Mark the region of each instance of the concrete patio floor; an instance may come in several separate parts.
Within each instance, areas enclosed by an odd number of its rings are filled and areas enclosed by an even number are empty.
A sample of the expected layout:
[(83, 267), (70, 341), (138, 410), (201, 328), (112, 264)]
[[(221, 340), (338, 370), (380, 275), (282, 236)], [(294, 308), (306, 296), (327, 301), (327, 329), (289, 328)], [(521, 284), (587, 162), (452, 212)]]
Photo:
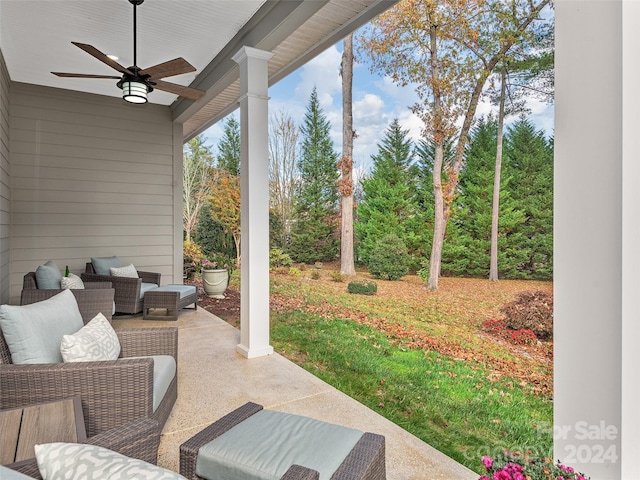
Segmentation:
[(179, 327), (178, 399), (164, 428), (161, 439), (158, 464), (174, 471), (179, 471), (179, 445), (202, 429), (227, 413), (249, 401), (258, 403), (269, 409), (301, 415), (383, 435), (386, 439), (386, 464), (388, 480), (441, 479), (476, 480), (479, 476), (393, 423), (304, 370), (279, 354), (248, 360), (236, 353), (235, 349), (239, 341), (239, 331), (224, 321), (202, 309), (182, 311), (177, 322), (143, 320), (141, 315), (113, 320), (114, 328), (173, 326)]

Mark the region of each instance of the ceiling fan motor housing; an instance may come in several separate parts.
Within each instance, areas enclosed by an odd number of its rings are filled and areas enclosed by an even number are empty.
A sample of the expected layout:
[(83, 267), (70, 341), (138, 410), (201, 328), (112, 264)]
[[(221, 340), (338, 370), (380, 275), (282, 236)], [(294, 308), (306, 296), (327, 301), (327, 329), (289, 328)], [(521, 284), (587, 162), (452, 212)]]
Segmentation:
[[(149, 75), (139, 75), (138, 72), (142, 70), (136, 66), (132, 66), (127, 69), (128, 70), (136, 73), (124, 73), (121, 79), (116, 84), (118, 88), (122, 89), (125, 82), (135, 82), (144, 84), (147, 88), (148, 94), (154, 90), (152, 83), (148, 81)], [(133, 0), (136, 1), (142, 1), (140, 0)]]

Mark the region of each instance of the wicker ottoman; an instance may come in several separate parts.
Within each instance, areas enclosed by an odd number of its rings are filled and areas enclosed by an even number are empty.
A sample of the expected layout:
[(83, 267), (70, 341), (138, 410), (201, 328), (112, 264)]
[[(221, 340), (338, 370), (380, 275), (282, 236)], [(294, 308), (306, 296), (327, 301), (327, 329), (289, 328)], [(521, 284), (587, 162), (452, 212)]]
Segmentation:
[(191, 480), (210, 479), (246, 479), (279, 478), (283, 480), (316, 480), (321, 477), (344, 480), (386, 480), (384, 436), (355, 430), (304, 417), (263, 409), (261, 405), (250, 402), (223, 417), (188, 440), (180, 446), (180, 474)]
[[(146, 292), (144, 296), (143, 319), (148, 320), (168, 320), (175, 321), (178, 317), (178, 311), (192, 304), (194, 305), (194, 309), (197, 309), (197, 291), (196, 286), (176, 284), (170, 284)], [(150, 311), (159, 309), (166, 310), (166, 315), (157, 315), (155, 311), (152, 316)]]

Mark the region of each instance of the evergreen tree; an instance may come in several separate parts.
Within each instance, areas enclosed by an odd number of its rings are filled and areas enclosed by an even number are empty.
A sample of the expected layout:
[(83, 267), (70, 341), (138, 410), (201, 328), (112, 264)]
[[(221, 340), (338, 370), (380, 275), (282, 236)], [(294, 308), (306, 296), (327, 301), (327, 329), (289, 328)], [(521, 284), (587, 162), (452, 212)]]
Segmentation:
[[(443, 253), (442, 271), (449, 275), (466, 276), (488, 276), (490, 265), (491, 228), (495, 162), (497, 143), (497, 121), (493, 118), (481, 118), (471, 133), (471, 141), (467, 152), (465, 168), (462, 170), (459, 182), (459, 195), (454, 202), (455, 217), (450, 221)], [(515, 210), (515, 205), (507, 190), (509, 179), (503, 177), (500, 190), (499, 228), (498, 257), (501, 276), (513, 277), (517, 267), (523, 260), (520, 242), (521, 236), (514, 229), (523, 219), (522, 213)]]
[(547, 141), (542, 131), (536, 131), (532, 123), (526, 119), (520, 119), (507, 129), (504, 148), (508, 174), (511, 178), (509, 189), (512, 198), (525, 219), (517, 225), (517, 232), (522, 236), (521, 249), (524, 257), (517, 268), (514, 277), (522, 278), (551, 279), (553, 274), (553, 141)]
[(415, 255), (423, 249), (423, 245), (418, 224), (415, 220), (417, 208), (410, 168), (413, 161), (412, 143), (408, 136), (408, 130), (403, 130), (395, 118), (386, 131), (383, 139), (378, 145), (378, 153), (372, 156), (373, 168), (370, 176), (362, 181), (363, 198), (357, 209), (357, 221), (355, 225), (355, 231), (359, 240), (358, 251), (359, 260), (366, 264), (370, 263), (372, 252), (377, 242), (386, 235), (394, 234), (407, 246), (409, 253)]
[(211, 169), (208, 181), (209, 185), (209, 195), (205, 207), (201, 210), (195, 238), (197, 243), (201, 246), (205, 254), (221, 252), (232, 258), (236, 258), (238, 254), (232, 233), (212, 216), (212, 209), (211, 196), (215, 196), (217, 192), (211, 189), (217, 178), (220, 170), (234, 176), (240, 176), (240, 129), (238, 121), (233, 117), (229, 117), (223, 125), (223, 135), (218, 144), (218, 154), (216, 158), (217, 168)]
[(217, 157), (217, 167), (224, 170), (233, 175), (240, 176), (240, 126), (238, 121), (233, 117), (229, 117), (223, 127), (223, 135), (219, 142), (218, 147), (219, 153)]
[(301, 130), (303, 141), (302, 150), (298, 166), (300, 174), (300, 180), (294, 204), (295, 216), (289, 252), (293, 259), (300, 262), (330, 261), (337, 257), (339, 245), (337, 210), (338, 202), (337, 180), (339, 175), (336, 165), (338, 155), (335, 151), (330, 137), (330, 125), (319, 104), (316, 88), (313, 88)]
[(223, 253), (231, 258), (235, 258), (237, 254), (232, 234), (225, 229), (220, 223), (215, 221), (212, 216), (210, 206), (207, 202), (200, 212), (200, 216), (197, 225), (194, 239), (197, 244), (200, 245), (204, 254), (210, 254), (218, 252)]

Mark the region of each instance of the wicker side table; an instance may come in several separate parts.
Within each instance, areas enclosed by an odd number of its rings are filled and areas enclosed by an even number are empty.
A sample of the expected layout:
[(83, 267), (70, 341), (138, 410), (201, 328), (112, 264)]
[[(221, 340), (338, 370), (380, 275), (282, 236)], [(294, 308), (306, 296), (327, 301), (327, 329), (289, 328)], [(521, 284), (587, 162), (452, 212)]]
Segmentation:
[[(195, 286), (174, 284), (169, 284), (146, 292), (144, 296), (143, 319), (148, 320), (166, 320), (173, 321), (177, 320), (179, 310), (185, 308), (192, 303), (197, 311), (197, 290)], [(160, 309), (166, 310), (166, 315), (157, 315), (155, 311), (152, 316), (151, 311)]]

